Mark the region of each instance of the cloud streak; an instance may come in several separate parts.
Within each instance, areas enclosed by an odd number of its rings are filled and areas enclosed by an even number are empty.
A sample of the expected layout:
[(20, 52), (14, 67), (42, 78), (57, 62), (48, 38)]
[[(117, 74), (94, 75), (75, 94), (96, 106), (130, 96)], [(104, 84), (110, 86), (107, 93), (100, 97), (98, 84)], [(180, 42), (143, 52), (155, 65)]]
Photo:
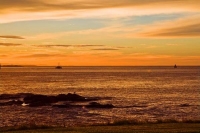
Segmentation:
[(0, 55), (0, 58), (8, 57), (8, 55)]
[(186, 18), (174, 21), (169, 21), (160, 23), (156, 23), (152, 25), (149, 25), (142, 27), (144, 29), (143, 32), (139, 33), (138, 32), (139, 36), (146, 37), (162, 37), (166, 38), (181, 37), (200, 37), (200, 21), (199, 16), (194, 16), (196, 17)]
[(31, 55), (27, 55), (17, 56), (20, 58), (35, 58), (42, 57), (40, 58), (50, 57), (54, 57), (63, 56), (60, 54), (29, 54)]
[(22, 44), (9, 43), (0, 43), (0, 46), (21, 46)]
[(2, 35), (4, 36), (0, 36), (0, 38), (15, 39), (26, 39), (20, 36), (8, 35)]
[(42, 47), (50, 47), (48, 48), (53, 47), (76, 47), (74, 48), (83, 47), (81, 48), (88, 47), (101, 47), (105, 45), (92, 45), (84, 44), (82, 45), (35, 45), (33, 46)]
[(45, 47), (49, 48), (54, 47), (71, 47), (73, 45), (35, 45), (33, 46), (40, 47)]
[(27, 1), (22, 0), (18, 0), (12, 1), (8, 0), (4, 1), (0, 1), (0, 7), (2, 10), (2, 12), (8, 11), (8, 9), (18, 9), (18, 11), (30, 11), (28, 12), (39, 11), (58, 10), (71, 10), (90, 9), (109, 8), (122, 7), (143, 6), (148, 7), (153, 5), (157, 7), (158, 7), (161, 5), (165, 4), (165, 6), (171, 6), (171, 4), (187, 7), (196, 8), (200, 7), (199, 4), (200, 4), (199, 0), (169, 0), (165, 1), (161, 0), (144, 0), (140, 1), (132, 0), (119, 0), (114, 2), (109, 0), (94, 1), (92, 0), (59, 0), (55, 1), (39, 0), (25, 0)]
[(11, 2), (10, 0), (0, 0), (0, 18), (2, 18), (0, 23), (4, 23), (16, 21), (30, 20), (47, 19), (80, 18), (85, 17), (83, 18), (94, 17), (118, 17), (131, 16), (145, 14), (171, 13), (178, 12), (186, 12), (184, 11), (195, 12), (200, 11), (200, 0), (166, 0), (168, 1), (160, 0), (144, 0), (140, 1), (132, 0), (120, 0), (116, 1), (106, 0), (97, 1), (91, 0), (59, 0), (55, 1), (37, 0), (16, 0)]
[(109, 51), (118, 50), (120, 49), (114, 48), (100, 48), (96, 49), (91, 49), (91, 50), (104, 51)]
[(101, 47), (105, 45), (89, 45), (85, 44), (87, 45), (73, 45), (73, 47)]
[(153, 37), (200, 37), (200, 23), (196, 23), (198, 24), (193, 24), (189, 25), (179, 26), (171, 28), (160, 29), (160, 30), (150, 32), (146, 33), (144, 33), (144, 36)]

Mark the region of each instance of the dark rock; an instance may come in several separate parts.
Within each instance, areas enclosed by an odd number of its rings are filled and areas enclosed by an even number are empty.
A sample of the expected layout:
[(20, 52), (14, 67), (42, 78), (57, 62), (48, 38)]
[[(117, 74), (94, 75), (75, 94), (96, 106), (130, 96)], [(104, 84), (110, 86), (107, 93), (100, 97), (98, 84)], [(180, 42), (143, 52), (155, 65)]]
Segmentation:
[(114, 108), (115, 106), (111, 104), (102, 104), (95, 102), (90, 102), (89, 105), (86, 105), (87, 108)]
[(60, 94), (56, 96), (57, 100), (60, 101), (86, 101), (87, 99), (86, 98), (79, 95), (75, 94), (68, 93), (67, 95), (63, 94)]
[[(60, 94), (56, 96), (42, 95), (38, 94), (26, 93), (19, 93), (15, 94), (1, 94), (0, 96), (0, 100), (3, 100), (0, 102), (0, 106), (18, 105), (34, 107), (43, 106), (49, 106), (61, 108), (78, 107), (78, 108), (84, 106), (75, 104), (74, 105), (69, 104), (69, 102), (84, 102), (100, 100), (102, 98), (98, 97), (84, 97), (74, 93), (75, 94), (70, 93), (66, 94)], [(96, 102), (92, 102), (88, 105), (86, 105), (86, 107), (91, 108), (112, 108), (115, 107), (111, 104), (100, 104)], [(67, 103), (63, 103), (64, 102), (68, 102)], [(20, 100), (23, 99), (23, 101)], [(62, 103), (62, 104), (60, 104), (58, 103)], [(8, 102), (5, 102), (6, 101)]]
[(46, 106), (50, 106), (52, 104), (48, 103), (41, 102), (37, 101), (39, 102), (33, 102), (28, 104), (28, 106), (33, 107)]
[(186, 103), (187, 104), (181, 104), (180, 107), (186, 107), (190, 106), (190, 105)]
[(23, 103), (23, 101), (17, 100), (13, 100), (9, 102), (10, 104), (15, 105), (22, 105)]
[(11, 101), (0, 103), (0, 106), (10, 106), (14, 105), (21, 106), (23, 102), (19, 100), (11, 100)]
[(82, 108), (84, 106), (82, 105), (75, 105), (67, 103), (65, 104), (56, 104), (52, 105), (52, 107), (63, 108)]
[(39, 95), (29, 95), (25, 97), (24, 96), (24, 100), (25, 104), (30, 104), (28, 105), (32, 107), (43, 106), (48, 106), (52, 104), (53, 103), (55, 103), (61, 101), (86, 101), (86, 98), (79, 95), (75, 94), (68, 93), (67, 95), (63, 94), (60, 94), (56, 96)]
[(69, 104), (54, 104), (56, 105), (52, 105), (52, 107), (64, 108), (68, 108), (72, 106)]
[(9, 100), (10, 98), (10, 100), (14, 99), (18, 99), (23, 98), (27, 96), (33, 95), (35, 94), (29, 93), (19, 93), (15, 94), (1, 94), (0, 96), (0, 100)]
[(51, 96), (41, 95), (29, 95), (31, 96), (26, 96), (24, 99), (25, 104), (29, 104), (29, 106), (34, 107), (40, 106), (44, 106), (51, 105), (51, 103), (53, 103), (58, 102), (58, 101), (55, 96)]
[(1, 94), (0, 96), (0, 100), (4, 100), (13, 99), (18, 99), (20, 97), (18, 95), (12, 94)]

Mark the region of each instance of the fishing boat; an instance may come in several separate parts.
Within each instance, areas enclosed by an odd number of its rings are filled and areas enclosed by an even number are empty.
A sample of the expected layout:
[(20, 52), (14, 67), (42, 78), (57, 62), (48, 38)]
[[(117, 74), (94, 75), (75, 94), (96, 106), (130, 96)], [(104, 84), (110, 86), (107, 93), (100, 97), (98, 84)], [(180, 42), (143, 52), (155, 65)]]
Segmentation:
[(177, 65), (175, 63), (174, 68), (177, 68)]
[(54, 68), (57, 69), (62, 69), (62, 66), (59, 65), (59, 62), (58, 65)]

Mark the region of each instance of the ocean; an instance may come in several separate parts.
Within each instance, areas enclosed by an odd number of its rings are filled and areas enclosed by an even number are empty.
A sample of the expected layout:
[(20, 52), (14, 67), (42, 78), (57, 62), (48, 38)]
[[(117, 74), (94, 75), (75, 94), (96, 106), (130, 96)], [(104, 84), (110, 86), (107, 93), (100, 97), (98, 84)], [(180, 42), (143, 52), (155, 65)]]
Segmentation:
[[(109, 109), (89, 108), (54, 108), (50, 106), (33, 107), (23, 106), (0, 106), (0, 127), (20, 125), (29, 123), (50, 125), (51, 126), (64, 126), (87, 125), (111, 123), (115, 121), (126, 120), (133, 120), (139, 122), (174, 121), (173, 120), (182, 122), (187, 121), (200, 121), (200, 67), (192, 67), (180, 66), (175, 69), (172, 67), (141, 67), (63, 67), (63, 69), (56, 69), (53, 67), (3, 67), (0, 70), (0, 94), (7, 94), (28, 93), (48, 95), (53, 95), (75, 93), (87, 97), (104, 97), (97, 102), (104, 104), (113, 104), (116, 108)], [(1, 99), (0, 103), (4, 101)]]

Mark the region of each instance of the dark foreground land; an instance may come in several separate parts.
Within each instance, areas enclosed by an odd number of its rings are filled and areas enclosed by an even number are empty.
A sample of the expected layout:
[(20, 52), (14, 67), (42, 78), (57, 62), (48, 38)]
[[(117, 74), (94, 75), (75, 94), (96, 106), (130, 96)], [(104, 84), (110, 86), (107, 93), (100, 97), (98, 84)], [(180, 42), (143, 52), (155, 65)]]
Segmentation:
[[(54, 127), (42, 125), (24, 125), (12, 127), (0, 127), (0, 133), (200, 133), (200, 120), (188, 121), (190, 120), (181, 122), (171, 119), (173, 120), (159, 120), (154, 123), (134, 121), (126, 121), (128, 120), (117, 121), (113, 123), (109, 123), (105, 125), (97, 125), (73, 127)], [(67, 93), (69, 94), (60, 94), (55, 96), (43, 95), (34, 94), (28, 93), (21, 93), (19, 94), (1, 94), (0, 97), (1, 103), (0, 101), (0, 106), (26, 106), (33, 107), (49, 106), (55, 108), (71, 108), (78, 107), (82, 108), (83, 105), (75, 104), (74, 103), (84, 102), (84, 106), (87, 108), (102, 108), (106, 109), (113, 108), (120, 108), (110, 104), (101, 104), (96, 101), (104, 98), (100, 97), (85, 97), (75, 94)], [(190, 105), (184, 104), (179, 106), (186, 107)]]
[(69, 127), (63, 128), (47, 127), (27, 128), (23, 127), (19, 128), (4, 128), (0, 129), (0, 132), (5, 133), (199, 133), (200, 131), (200, 123), (162, 123), (160, 124), (150, 124), (130, 125), (122, 125), (114, 126), (116, 125), (97, 126), (77, 127)]

